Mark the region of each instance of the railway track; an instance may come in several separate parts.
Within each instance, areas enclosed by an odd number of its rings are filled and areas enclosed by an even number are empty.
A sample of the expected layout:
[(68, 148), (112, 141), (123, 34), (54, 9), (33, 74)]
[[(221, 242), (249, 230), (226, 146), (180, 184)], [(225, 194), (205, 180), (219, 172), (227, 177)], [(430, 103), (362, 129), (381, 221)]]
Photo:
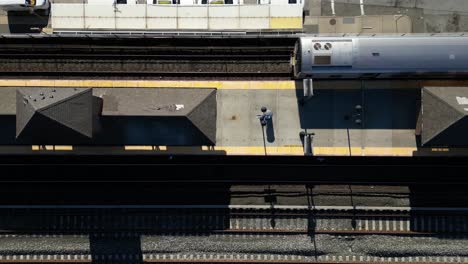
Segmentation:
[(72, 255), (68, 254), (62, 255), (46, 255), (10, 255), (0, 256), (0, 263), (101, 263), (119, 262), (132, 263), (287, 263), (291, 264), (314, 263), (319, 264), (340, 263), (347, 264), (382, 263), (392, 264), (403, 263), (423, 263), (427, 264), (444, 263), (468, 263), (468, 258), (464, 257), (367, 257), (351, 255), (339, 256), (331, 256), (312, 258), (297, 256), (290, 256), (280, 257), (269, 255), (248, 256), (239, 254), (235, 255), (191, 254), (146, 254), (140, 255), (116, 254), (111, 256), (103, 255)]
[(468, 212), (440, 212), (436, 211), (426, 212), (417, 212), (401, 210), (374, 211), (354, 210), (284, 210), (278, 209), (272, 210), (264, 209), (258, 210), (225, 209), (173, 209), (139, 210), (135, 209), (117, 210), (8, 210), (2, 209), (0, 220), (0, 235), (37, 233), (35, 234), (48, 234), (113, 233), (144, 234), (167, 233), (182, 233), (242, 234), (246, 233), (259, 234), (302, 234), (399, 235), (407, 236), (445, 234), (468, 234)]
[(277, 75), (281, 77), (289, 76), (290, 72), (290, 68), (289, 61), (265, 60), (260, 59), (247, 61), (243, 60), (207, 60), (203, 61), (171, 60), (132, 61), (114, 60), (65, 60), (61, 61), (55, 60), (0, 60), (0, 74), (5, 75), (18, 75), (22, 73), (26, 76), (34, 76), (38, 74), (57, 76), (84, 74), (114, 75), (114, 74), (137, 75), (146, 75), (150, 74), (157, 77), (172, 76), (234, 76), (273, 76)]
[(25, 45), (15, 44), (17, 45), (0, 45), (0, 76), (4, 77), (15, 76), (57, 76), (61, 77), (72, 76), (136, 76), (150, 77), (158, 79), (174, 79), (186, 77), (192, 78), (248, 78), (259, 79), (286, 78), (291, 77), (291, 46), (273, 46), (269, 47), (247, 46), (211, 46), (203, 47), (183, 46), (179, 47), (157, 46), (145, 47), (133, 46), (127, 47), (72, 45), (47, 45), (43, 46)]
[[(0, 263), (111, 263), (115, 262), (126, 263), (223, 263), (468, 263), (468, 257), (463, 247), (458, 246), (454, 253), (431, 251), (437, 248), (431, 240), (411, 237), (404, 239), (400, 238), (389, 243), (389, 238), (378, 240), (370, 238), (364, 243), (387, 243), (384, 250), (380, 249), (376, 252), (359, 250), (350, 251), (346, 248), (350, 246), (342, 241), (352, 241), (358, 238), (351, 236), (334, 236), (322, 237), (318, 236), (289, 237), (282, 235), (265, 235), (261, 236), (247, 235), (239, 236), (227, 235), (207, 236), (183, 235), (161, 236), (118, 237), (87, 235), (80, 236), (52, 236), (48, 237), (33, 236), (10, 238), (0, 237), (0, 243), (4, 246), (0, 254)], [(397, 245), (410, 247), (414, 242), (427, 247), (432, 245), (434, 249), (426, 249), (421, 252), (412, 254), (406, 252), (392, 251), (392, 247)], [(344, 250), (328, 250), (319, 244), (326, 244), (329, 239), (340, 241), (337, 246), (345, 246)], [(57, 247), (58, 242), (65, 247), (71, 245), (77, 247), (72, 250), (52, 250), (42, 245), (36, 246), (42, 242)], [(468, 237), (446, 237), (443, 246), (452, 246), (454, 240), (464, 241)], [(37, 249), (30, 252), (20, 248), (12, 250), (11, 244), (28, 248), (35, 245)], [(289, 239), (298, 239), (299, 243), (293, 243), (288, 247), (284, 241)], [(119, 247), (121, 243), (131, 248), (126, 250)], [(10, 250), (17, 253), (6, 253)], [(26, 239), (33, 242), (25, 243)], [(107, 247), (102, 244), (105, 240)], [(208, 247), (215, 245), (212, 250)], [(287, 247), (283, 251), (280, 247)]]
[(284, 207), (276, 210), (240, 206), (232, 208), (176, 209), (163, 208), (151, 210), (137, 208), (121, 210), (106, 209), (90, 210), (84, 208), (72, 210), (67, 209), (1, 209), (0, 226), (3, 230), (0, 234), (0, 263), (193, 263), (468, 263), (465, 241), (468, 237), (466, 210), (417, 210), (413, 211), (402, 208), (325, 208), (318, 210), (307, 210), (295, 207)]

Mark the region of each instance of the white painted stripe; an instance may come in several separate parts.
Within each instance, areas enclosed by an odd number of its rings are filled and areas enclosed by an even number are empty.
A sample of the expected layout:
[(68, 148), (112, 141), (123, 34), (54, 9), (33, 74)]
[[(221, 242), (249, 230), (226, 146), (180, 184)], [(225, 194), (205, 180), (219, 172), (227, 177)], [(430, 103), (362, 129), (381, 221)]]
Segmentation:
[(331, 0), (331, 5), (332, 15), (335, 16), (335, 0)]
[(364, 8), (364, 0), (360, 0), (360, 5), (361, 15), (364, 16), (365, 15)]

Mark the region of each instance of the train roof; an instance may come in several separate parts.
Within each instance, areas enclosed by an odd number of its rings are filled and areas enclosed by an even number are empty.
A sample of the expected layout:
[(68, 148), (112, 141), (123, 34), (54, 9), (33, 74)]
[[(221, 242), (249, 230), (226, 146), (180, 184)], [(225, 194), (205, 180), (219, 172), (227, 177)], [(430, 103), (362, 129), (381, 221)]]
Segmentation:
[(335, 38), (339, 39), (346, 38), (403, 38), (426, 38), (430, 37), (434, 38), (453, 37), (459, 37), (463, 38), (468, 37), (468, 34), (462, 33), (439, 33), (435, 34), (421, 33), (401, 34), (401, 33), (369, 34), (313, 34), (302, 34), (300, 33), (295, 35), (301, 38)]

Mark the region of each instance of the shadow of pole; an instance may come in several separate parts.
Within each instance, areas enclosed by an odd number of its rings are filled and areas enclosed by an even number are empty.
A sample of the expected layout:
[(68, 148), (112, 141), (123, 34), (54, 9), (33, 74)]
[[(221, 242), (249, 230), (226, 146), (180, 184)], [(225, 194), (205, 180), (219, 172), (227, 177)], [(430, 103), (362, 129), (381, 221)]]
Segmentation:
[(353, 230), (356, 230), (357, 225), (356, 216), (356, 207), (354, 203), (354, 200), (352, 187), (353, 186), (349, 185), (348, 186), (350, 193), (350, 202), (353, 209), (352, 218), (351, 223)]
[(306, 191), (308, 210), (308, 235), (310, 236), (314, 249), (313, 256), (317, 262), (318, 258), (318, 254), (316, 236), (316, 232), (317, 220), (315, 215), (314, 212), (315, 205), (313, 197), (313, 191), (311, 186), (307, 185), (306, 186)]
[(276, 218), (275, 205), (277, 201), (275, 192), (277, 191), (273, 189), (271, 189), (271, 185), (268, 185), (268, 189), (266, 190), (266, 194), (265, 199), (266, 197), (266, 202), (269, 203), (271, 212), (270, 226), (274, 229), (275, 229), (276, 225)]
[(266, 157), (267, 155), (266, 141), (265, 134), (265, 129), (264, 127), (266, 126), (261, 125), (262, 134), (264, 149), (264, 153)]

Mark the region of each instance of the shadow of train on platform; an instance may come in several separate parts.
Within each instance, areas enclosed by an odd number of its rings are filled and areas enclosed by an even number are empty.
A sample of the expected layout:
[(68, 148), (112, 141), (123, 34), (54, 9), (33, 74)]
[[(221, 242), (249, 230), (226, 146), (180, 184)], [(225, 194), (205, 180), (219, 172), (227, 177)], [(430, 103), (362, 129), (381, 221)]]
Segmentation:
[(415, 130), (419, 112), (418, 103), (421, 97), (420, 89), (406, 85), (398, 89), (379, 87), (377, 82), (371, 81), (340, 80), (342, 81), (315, 81), (313, 95), (305, 98), (302, 80), (296, 83), (296, 95), (298, 102), (300, 125), (303, 132), (314, 133), (313, 140), (315, 146), (346, 148), (356, 148), (373, 147), (377, 148), (408, 147), (416, 146), (416, 139)]

